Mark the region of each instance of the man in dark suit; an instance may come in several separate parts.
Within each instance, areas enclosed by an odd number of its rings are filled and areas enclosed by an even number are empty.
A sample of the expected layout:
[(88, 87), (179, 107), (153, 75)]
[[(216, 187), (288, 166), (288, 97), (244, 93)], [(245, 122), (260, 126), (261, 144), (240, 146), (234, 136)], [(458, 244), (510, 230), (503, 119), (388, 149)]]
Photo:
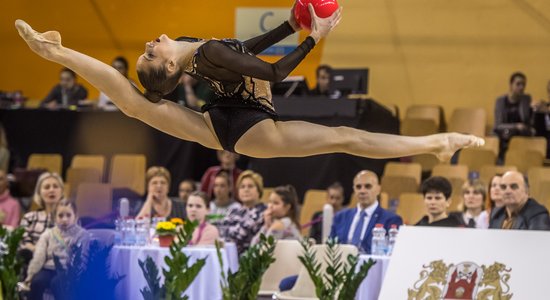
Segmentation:
[(505, 173), (502, 177), (500, 184), (502, 191), (504, 206), (493, 210), (490, 220), (489, 228), (500, 229), (539, 230), (550, 230), (550, 218), (548, 210), (534, 199), (529, 197), (528, 183), (525, 177), (520, 173), (516, 171), (510, 171)]
[(378, 200), (381, 188), (379, 184), (379, 180), (377, 175), (371, 171), (363, 170), (356, 175), (354, 179), (353, 186), (354, 192), (358, 200), (357, 207), (348, 208), (341, 211), (335, 215), (330, 237), (337, 238), (340, 243), (350, 244), (354, 244), (362, 251), (370, 254), (371, 250), (372, 231), (376, 224), (382, 224), (387, 232), (393, 224), (400, 226), (403, 222), (401, 217), (380, 207)]

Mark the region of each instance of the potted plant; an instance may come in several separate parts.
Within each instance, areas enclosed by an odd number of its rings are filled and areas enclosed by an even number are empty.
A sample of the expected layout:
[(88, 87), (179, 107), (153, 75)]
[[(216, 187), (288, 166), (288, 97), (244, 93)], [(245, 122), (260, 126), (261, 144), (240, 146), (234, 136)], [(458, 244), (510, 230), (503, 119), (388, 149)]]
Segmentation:
[(174, 218), (169, 221), (163, 221), (158, 223), (156, 227), (156, 232), (158, 236), (159, 240), (159, 247), (170, 247), (174, 238), (176, 234), (176, 230), (177, 226), (183, 224), (183, 220), (178, 218)]

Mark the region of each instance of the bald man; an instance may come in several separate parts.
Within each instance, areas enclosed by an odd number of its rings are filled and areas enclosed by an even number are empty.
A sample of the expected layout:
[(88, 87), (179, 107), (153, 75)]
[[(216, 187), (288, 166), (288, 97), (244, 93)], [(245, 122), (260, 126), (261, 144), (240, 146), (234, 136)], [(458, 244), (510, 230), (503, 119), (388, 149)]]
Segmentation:
[(527, 179), (520, 173), (515, 171), (511, 171), (505, 173), (502, 177), (500, 184), (504, 206), (493, 211), (490, 221), (490, 228), (503, 229), (543, 230), (550, 230), (550, 217), (547, 209), (529, 196), (529, 189)]
[(337, 238), (340, 243), (353, 244), (357, 246), (362, 252), (371, 253), (372, 231), (376, 224), (383, 224), (387, 232), (393, 224), (399, 226), (403, 223), (401, 217), (380, 207), (378, 200), (381, 188), (379, 184), (379, 180), (377, 175), (370, 171), (365, 170), (358, 173), (355, 177), (353, 183), (353, 189), (358, 201), (357, 207), (344, 209), (335, 215), (330, 237)]

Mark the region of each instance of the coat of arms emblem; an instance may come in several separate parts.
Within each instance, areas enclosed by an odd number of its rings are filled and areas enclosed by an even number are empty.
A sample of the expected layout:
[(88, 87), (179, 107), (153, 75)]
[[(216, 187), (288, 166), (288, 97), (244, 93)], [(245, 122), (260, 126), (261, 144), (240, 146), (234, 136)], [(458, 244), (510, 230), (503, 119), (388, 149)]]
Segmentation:
[(507, 300), (511, 299), (513, 295), (508, 284), (510, 277), (511, 268), (506, 268), (506, 265), (496, 262), (489, 266), (479, 265), (473, 262), (461, 262), (457, 264), (446, 264), (443, 260), (431, 261), (428, 265), (422, 265), (423, 269), (420, 273), (420, 277), (414, 284), (412, 289), (408, 289), (408, 300), (443, 300), (457, 299), (480, 300)]

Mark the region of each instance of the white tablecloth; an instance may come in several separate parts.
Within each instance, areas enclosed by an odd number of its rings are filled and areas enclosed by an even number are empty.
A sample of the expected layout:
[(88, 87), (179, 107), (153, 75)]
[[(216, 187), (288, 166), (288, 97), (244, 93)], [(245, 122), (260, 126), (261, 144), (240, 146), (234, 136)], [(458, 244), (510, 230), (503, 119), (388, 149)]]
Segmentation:
[[(118, 283), (116, 290), (116, 297), (120, 300), (136, 300), (143, 299), (140, 292), (147, 284), (137, 260), (144, 260), (149, 256), (155, 261), (160, 273), (162, 282), (164, 279), (162, 272), (162, 267), (167, 268), (163, 258), (169, 254), (169, 248), (163, 248), (156, 246), (146, 246), (142, 247), (132, 246), (116, 246), (112, 248), (111, 257), (111, 272), (127, 276)], [(198, 300), (211, 300), (222, 299), (220, 284), (221, 274), (221, 270), (215, 247), (187, 247), (182, 251), (191, 257), (191, 264), (197, 259), (207, 257), (206, 263), (193, 282), (185, 292), (189, 299)], [(226, 245), (228, 250), (222, 248), (221, 252), (225, 271), (226, 273), (229, 267), (232, 270), (238, 268), (238, 262), (235, 261), (236, 257), (236, 248), (232, 255), (232, 244)], [(235, 256), (229, 259), (228, 253), (229, 251), (229, 256)]]
[(389, 264), (390, 258), (389, 256), (383, 256), (361, 255), (360, 260), (358, 264), (360, 266), (363, 262), (367, 262), (371, 258), (377, 262), (371, 268), (367, 276), (361, 284), (357, 292), (356, 297), (357, 300), (377, 300), (379, 295), (386, 272)]

